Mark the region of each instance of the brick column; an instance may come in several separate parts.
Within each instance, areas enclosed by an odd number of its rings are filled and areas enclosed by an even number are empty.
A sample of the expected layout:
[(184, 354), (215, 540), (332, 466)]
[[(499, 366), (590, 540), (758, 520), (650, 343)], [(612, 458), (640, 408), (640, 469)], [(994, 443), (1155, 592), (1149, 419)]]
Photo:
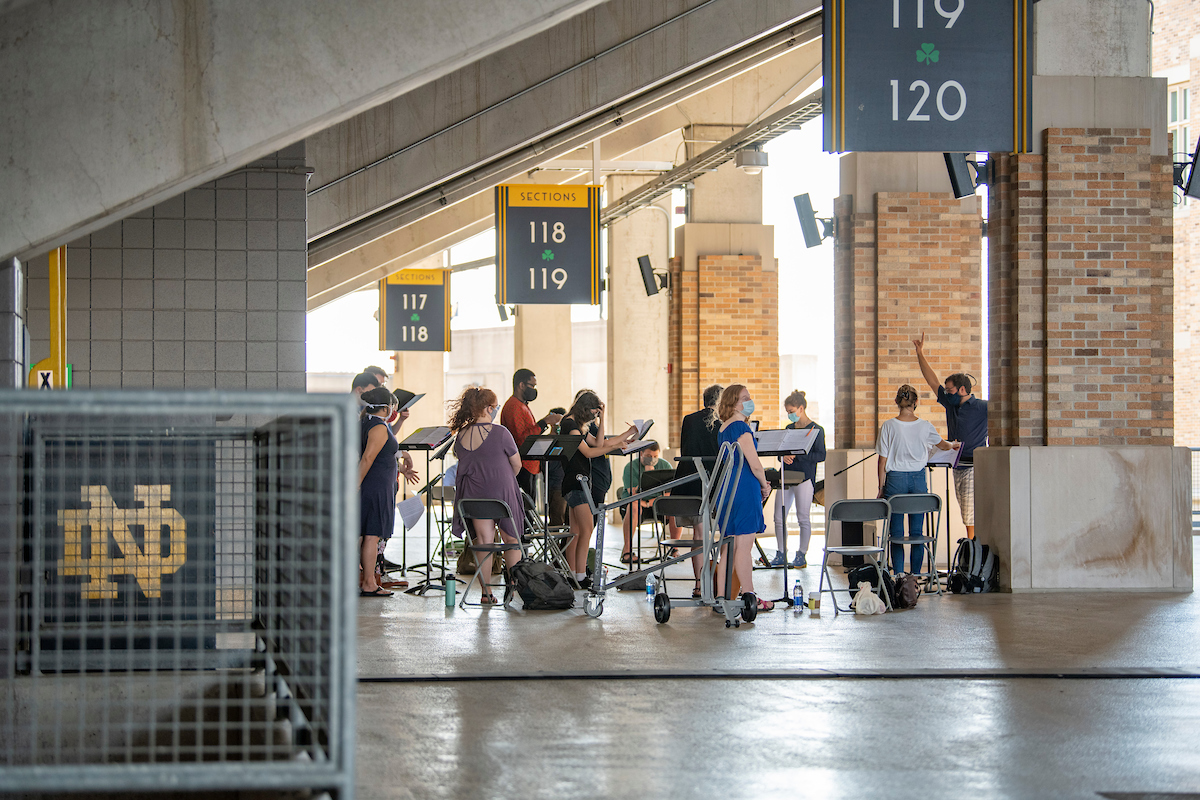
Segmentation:
[(894, 395), (900, 384), (911, 383), (923, 398), (918, 413), (931, 420), (945, 434), (945, 418), (932, 403), (934, 398), (921, 376), (911, 341), (925, 330), (931, 363), (941, 377), (959, 371), (981, 376), (981, 211), (978, 198), (955, 199), (949, 194), (933, 192), (876, 192), (873, 213), (852, 213), (852, 198), (843, 195), (834, 206), (839, 231), (835, 256), (835, 296), (838, 310), (835, 335), (835, 395), (837, 399), (837, 448), (873, 448), (880, 423), (895, 414)]
[(1044, 131), (1044, 155), (996, 156), (997, 180), (991, 195), (989, 250), (990, 399), (989, 429), (991, 445), (1170, 445), (1173, 437), (1172, 359), (1173, 299), (1171, 193), (1171, 166), (1166, 154), (1152, 154), (1150, 129), (1051, 128)]
[[(682, 255), (672, 259), (668, 350), (671, 366), (669, 381), (670, 431), (678, 431), (683, 416), (700, 408), (703, 389), (712, 384), (746, 383), (756, 402), (755, 416), (767, 428), (780, 427), (782, 411), (779, 401), (778, 348), (778, 269), (769, 243), (774, 233), (769, 226), (691, 223), (680, 228), (676, 251)], [(715, 242), (728, 243), (732, 240), (765, 253), (731, 255), (713, 252)]]

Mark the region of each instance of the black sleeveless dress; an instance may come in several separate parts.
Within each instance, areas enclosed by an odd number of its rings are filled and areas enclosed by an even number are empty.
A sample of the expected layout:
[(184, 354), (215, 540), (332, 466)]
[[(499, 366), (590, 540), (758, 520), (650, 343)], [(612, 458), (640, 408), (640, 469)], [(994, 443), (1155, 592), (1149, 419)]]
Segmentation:
[(363, 480), (360, 491), (360, 536), (375, 536), (386, 540), (392, 535), (396, 511), (395, 502), (398, 472), (396, 456), (398, 451), (398, 443), (385, 421), (378, 417), (367, 415), (361, 423), (360, 453), (365, 450), (369, 433), (373, 427), (382, 425), (387, 435), (387, 440), (376, 457)]

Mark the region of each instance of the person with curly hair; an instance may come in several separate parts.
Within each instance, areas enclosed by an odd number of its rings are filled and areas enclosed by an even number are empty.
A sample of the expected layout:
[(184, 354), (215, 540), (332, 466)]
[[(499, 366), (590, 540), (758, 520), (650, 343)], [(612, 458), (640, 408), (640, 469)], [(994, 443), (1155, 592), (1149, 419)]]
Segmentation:
[[(894, 400), (899, 410), (896, 417), (885, 421), (881, 427), (876, 447), (878, 463), (879, 498), (886, 499), (896, 495), (927, 492), (925, 469), (928, 462), (929, 446), (935, 446), (942, 450), (949, 450), (958, 446), (944, 440), (929, 421), (918, 418), (915, 412), (918, 401), (917, 392), (910, 384), (903, 384), (898, 391)], [(903, 573), (905, 545), (891, 544), (891, 566), (896, 574)], [(904, 514), (891, 514), (888, 530), (889, 536), (904, 536)], [(922, 536), (923, 514), (910, 514), (908, 518), (908, 537)], [(923, 563), (924, 548), (912, 547), (910, 555), (911, 573), (920, 574)]]
[[(741, 586), (741, 592), (754, 592), (752, 554), (755, 536), (765, 530), (763, 504), (771, 490), (757, 452), (753, 432), (747, 421), (755, 410), (754, 402), (746, 385), (732, 384), (724, 388), (717, 406), (717, 419), (720, 423), (718, 434), (719, 445), (734, 444), (741, 453), (739, 472), (730, 478), (738, 481), (732, 497), (727, 500), (728, 486), (718, 499), (718, 507), (722, 509), (727, 501), (733, 504), (727, 514), (722, 510), (718, 517), (722, 538), (732, 538), (725, 548), (724, 558), (732, 559), (733, 571)], [(725, 596), (725, 570), (723, 562), (717, 566), (717, 596)], [(758, 599), (758, 611), (763, 612), (773, 610), (773, 602)]]
[[(523, 507), (516, 478), (522, 467), (516, 443), (511, 433), (503, 426), (494, 422), (500, 407), (496, 393), (488, 388), (468, 387), (452, 405), (449, 426), (457, 437), (453, 449), (458, 462), (455, 483), (455, 499), (481, 499), (500, 500), (507, 504), (512, 516), (498, 521), (500, 536), (505, 543), (518, 544), (523, 534)], [(483, 592), (481, 603), (493, 606), (497, 601), (491, 590), (492, 553), (477, 554), (477, 568)], [(473, 541), (480, 544), (491, 544), (496, 538), (497, 520), (471, 520)], [(465, 533), (466, 521), (460, 516), (456, 501), (452, 522), (452, 534), (461, 537)], [(521, 550), (513, 549), (502, 552), (506, 566), (511, 567), (521, 560)]]

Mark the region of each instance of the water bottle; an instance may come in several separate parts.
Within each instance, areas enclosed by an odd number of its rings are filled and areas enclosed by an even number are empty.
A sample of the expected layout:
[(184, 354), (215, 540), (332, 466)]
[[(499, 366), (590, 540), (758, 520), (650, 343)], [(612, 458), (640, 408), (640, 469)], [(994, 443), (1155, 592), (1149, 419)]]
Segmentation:
[(653, 575), (648, 575), (645, 582), (646, 592), (646, 601), (653, 604), (657, 589), (657, 578)]
[(796, 580), (794, 584), (792, 596), (794, 614), (800, 615), (804, 604), (804, 594), (803, 587), (800, 580)]

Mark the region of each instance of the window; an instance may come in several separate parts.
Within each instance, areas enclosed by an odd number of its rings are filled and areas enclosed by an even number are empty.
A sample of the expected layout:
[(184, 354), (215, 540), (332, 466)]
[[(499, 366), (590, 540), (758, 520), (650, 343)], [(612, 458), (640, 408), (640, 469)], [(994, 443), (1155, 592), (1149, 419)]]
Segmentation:
[(1190, 90), (1186, 87), (1178, 87), (1169, 89), (1168, 118), (1169, 132), (1174, 134), (1174, 149), (1176, 154), (1191, 153), (1194, 145), (1191, 137), (1190, 124)]

